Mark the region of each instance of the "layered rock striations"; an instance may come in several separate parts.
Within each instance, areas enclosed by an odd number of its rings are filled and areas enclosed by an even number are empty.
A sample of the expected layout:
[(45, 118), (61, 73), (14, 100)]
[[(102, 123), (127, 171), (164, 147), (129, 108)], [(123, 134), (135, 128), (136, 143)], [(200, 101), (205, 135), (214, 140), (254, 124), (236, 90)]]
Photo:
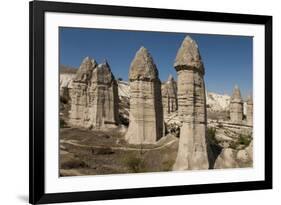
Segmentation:
[(94, 128), (98, 129), (118, 124), (118, 89), (116, 81), (113, 75), (107, 62), (99, 65), (93, 60), (88, 57), (83, 60), (83, 61), (79, 68), (75, 77), (72, 83), (72, 88), (70, 92), (71, 102), (70, 119), (70, 123), (74, 126), (89, 128)]
[(90, 112), (89, 121), (89, 125), (96, 128), (105, 127), (109, 127), (113, 126), (113, 127), (119, 123), (118, 112), (119, 107), (118, 90), (118, 86), (116, 81), (107, 62), (103, 63), (104, 64), (99, 64), (96, 69), (92, 73), (91, 82), (88, 90), (89, 114)]
[(204, 66), (199, 51), (197, 43), (188, 36), (183, 41), (178, 51), (175, 61), (174, 66), (177, 72), (178, 77), (177, 81), (178, 97), (178, 113), (182, 120), (183, 124), (180, 130), (179, 146), (176, 161), (173, 167), (174, 170), (201, 169), (208, 169), (209, 166), (207, 150), (206, 129), (207, 124), (206, 117), (206, 99), (204, 77)]
[(161, 83), (158, 76), (158, 71), (156, 65), (155, 65), (151, 56), (146, 48), (141, 47), (137, 52), (130, 66), (129, 76), (130, 84), (130, 113), (129, 117), (130, 123), (125, 137), (128, 143), (135, 144), (154, 144), (159, 139), (163, 136), (164, 132), (163, 115), (162, 100), (161, 91)]
[(164, 115), (169, 114), (176, 111), (177, 109), (177, 86), (175, 81), (172, 76), (173, 75), (170, 75), (165, 83), (162, 84), (162, 99)]
[(234, 88), (233, 93), (231, 97), (230, 106), (230, 120), (234, 123), (238, 124), (242, 124), (243, 116), (243, 101), (242, 99), (240, 90), (238, 86), (236, 85)]
[(88, 87), (92, 72), (95, 68), (95, 63), (94, 66), (90, 57), (86, 57), (82, 62), (72, 82), (72, 88), (70, 92), (69, 93), (71, 100), (71, 106), (69, 114), (69, 123), (74, 126), (83, 127), (85, 127), (85, 122), (88, 118), (88, 102), (87, 104), (88, 98)]
[(246, 109), (247, 111), (246, 115), (247, 123), (248, 125), (253, 126), (253, 101), (252, 96), (249, 96), (247, 101), (247, 105)]

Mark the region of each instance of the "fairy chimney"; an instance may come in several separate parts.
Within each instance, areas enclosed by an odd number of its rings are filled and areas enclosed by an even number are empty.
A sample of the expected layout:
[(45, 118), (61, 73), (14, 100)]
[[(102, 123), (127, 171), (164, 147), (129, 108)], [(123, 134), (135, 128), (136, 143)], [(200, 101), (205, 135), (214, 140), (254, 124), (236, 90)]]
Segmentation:
[(159, 139), (163, 136), (164, 132), (162, 101), (161, 92), (161, 83), (158, 77), (158, 71), (156, 66), (153, 61), (152, 57), (146, 48), (141, 47), (137, 52), (130, 66), (129, 74), (130, 88), (130, 112), (129, 119), (130, 121), (128, 130), (125, 138), (129, 143), (134, 144), (154, 144)]
[(177, 86), (175, 80), (174, 80), (172, 75), (170, 75), (165, 83), (162, 84), (162, 99), (164, 115), (166, 115), (176, 111), (177, 109)]
[(116, 81), (107, 62), (99, 65), (93, 60), (88, 57), (83, 60), (83, 61), (72, 83), (71, 98), (70, 120), (70, 124), (77, 127), (92, 128), (99, 129), (104, 128), (113, 127), (119, 123), (118, 116), (118, 89)]
[(119, 105), (118, 92), (118, 88), (116, 80), (111, 71), (109, 64), (106, 61), (105, 63), (99, 64), (96, 69), (92, 72), (91, 83), (88, 89), (88, 93), (89, 113), (90, 113), (88, 126), (92, 126), (93, 128), (114, 127), (119, 123), (118, 113)]
[(70, 119), (69, 121), (71, 125), (80, 127), (84, 127), (85, 125), (85, 121), (87, 120), (88, 110), (88, 93), (87, 95), (89, 82), (91, 78), (92, 72), (96, 67), (96, 64), (93, 64), (93, 61), (89, 58), (91, 57), (86, 57), (82, 62), (73, 80), (72, 85), (72, 89), (70, 94), (71, 100)]
[(183, 124), (180, 130), (179, 146), (176, 161), (173, 167), (173, 170), (207, 169), (209, 168), (207, 149), (206, 130), (207, 125), (206, 116), (206, 104), (204, 76), (205, 70), (199, 51), (197, 43), (189, 36), (186, 36), (181, 45), (177, 53), (174, 65), (178, 76), (177, 80), (178, 90), (177, 94), (178, 100), (178, 112), (182, 120)]
[(234, 88), (233, 93), (231, 97), (230, 104), (230, 120), (234, 123), (238, 124), (242, 124), (243, 116), (243, 101), (242, 99), (240, 90), (238, 86), (236, 85)]
[(253, 100), (252, 96), (249, 96), (247, 102), (247, 110), (246, 108), (247, 112), (246, 116), (247, 120), (247, 124), (251, 126), (253, 126)]

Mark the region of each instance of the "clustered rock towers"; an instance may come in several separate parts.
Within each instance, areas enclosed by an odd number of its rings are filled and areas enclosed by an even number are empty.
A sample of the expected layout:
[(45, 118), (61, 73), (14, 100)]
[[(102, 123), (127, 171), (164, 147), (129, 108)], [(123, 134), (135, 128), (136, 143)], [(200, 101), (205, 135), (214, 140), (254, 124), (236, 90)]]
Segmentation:
[(172, 76), (171, 74), (168, 78), (168, 79), (162, 86), (162, 99), (164, 115), (166, 115), (176, 111), (177, 109), (177, 86), (175, 81)]
[(79, 68), (75, 77), (72, 83), (72, 88), (70, 92), (71, 99), (70, 122), (73, 126), (76, 126), (88, 128), (94, 128), (99, 129), (103, 128), (112, 127), (118, 124), (119, 120), (118, 115), (118, 89), (116, 81), (113, 75), (107, 62), (98, 65), (96, 61), (86, 57), (83, 61)]
[[(230, 112), (230, 121), (236, 124), (242, 124), (243, 122), (243, 110), (244, 106), (243, 105), (243, 101), (239, 87), (236, 84), (233, 90), (233, 93), (231, 97), (229, 108)], [(246, 108), (246, 117), (247, 125), (252, 126), (253, 126), (253, 103), (252, 96), (249, 96), (247, 101)]]
[(164, 135), (163, 113), (161, 91), (161, 82), (158, 76), (158, 71), (155, 65), (151, 56), (146, 48), (141, 47), (137, 52), (131, 64), (129, 73), (130, 87), (130, 120), (129, 127), (127, 133), (125, 137), (128, 142), (132, 144), (153, 144)]
[[(197, 43), (187, 35), (181, 45), (175, 58), (174, 67), (177, 72), (177, 84), (171, 75), (162, 86), (158, 74), (158, 70), (150, 54), (146, 48), (142, 47), (138, 50), (130, 66), (129, 74), (130, 88), (130, 113), (129, 118), (130, 122), (125, 138), (129, 144), (155, 144), (164, 134), (164, 123), (163, 116), (171, 113), (177, 110), (182, 122), (182, 126), (180, 130), (179, 148), (173, 170), (209, 169), (209, 158), (211, 154), (208, 150), (208, 143), (206, 137), (207, 122), (206, 103), (206, 96), (204, 79), (205, 69), (202, 61)], [(107, 62), (98, 65), (96, 61), (87, 57), (83, 61), (78, 70), (72, 84), (69, 94), (71, 99), (70, 124), (81, 127), (99, 129), (113, 127), (119, 123), (118, 112), (119, 107), (118, 88), (116, 81)], [(243, 117), (243, 102), (239, 88), (235, 86), (230, 104), (230, 118), (233, 123), (242, 123)], [(247, 124), (252, 126), (253, 122), (253, 102), (251, 97), (247, 102)]]

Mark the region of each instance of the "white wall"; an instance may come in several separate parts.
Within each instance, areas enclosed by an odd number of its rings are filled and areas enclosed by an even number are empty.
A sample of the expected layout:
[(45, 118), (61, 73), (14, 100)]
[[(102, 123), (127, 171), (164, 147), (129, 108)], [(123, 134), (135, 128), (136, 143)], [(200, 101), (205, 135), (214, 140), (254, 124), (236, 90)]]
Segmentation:
[[(28, 1), (24, 0), (7, 1), (1, 1), (0, 24), (1, 22), (0, 39), (0, 58), (1, 62), (0, 87), (1, 91), (0, 104), (0, 186), (0, 204), (26, 204), (28, 199), (28, 88), (28, 48), (29, 44), (28, 31)], [(281, 46), (281, 31), (280, 27), (281, 23), (281, 16), (280, 7), (277, 0), (252, 1), (248, 0), (234, 0), (230, 1), (220, 0), (196, 0), (192, 1), (180, 0), (151, 1), (147, 0), (81, 0), (80, 2), (115, 5), (120, 5), (163, 8), (210, 11), (242, 13), (273, 15), (273, 27), (274, 35), (273, 39), (274, 93), (274, 190), (211, 194), (170, 197), (120, 200), (110, 201), (79, 203), (80, 204), (146, 204), (154, 203), (157, 204), (217, 204), (215, 205), (225, 204), (229, 205), (261, 203), (268, 204), (277, 204), (281, 198), (279, 192), (281, 187), (280, 176), (280, 136), (278, 136), (281, 127), (279, 123), (280, 107), (276, 106), (281, 104), (281, 96), (277, 89), (281, 86), (280, 82), (281, 66), (280, 60)], [(71, 0), (78, 3), (80, 0)]]

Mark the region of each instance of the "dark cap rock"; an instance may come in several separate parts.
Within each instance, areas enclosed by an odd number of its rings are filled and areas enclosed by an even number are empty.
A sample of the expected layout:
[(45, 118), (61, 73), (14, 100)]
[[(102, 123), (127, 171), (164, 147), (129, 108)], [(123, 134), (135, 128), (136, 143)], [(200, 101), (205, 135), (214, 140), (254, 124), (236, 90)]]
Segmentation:
[(197, 43), (189, 36), (186, 36), (181, 45), (177, 53), (176, 58), (174, 64), (174, 66), (178, 72), (178, 70), (187, 69), (195, 69), (200, 72), (204, 74), (204, 66), (202, 61)]
[(154, 63), (152, 57), (146, 48), (142, 47), (137, 51), (137, 52), (130, 66), (129, 77), (130, 81), (138, 80), (142, 80), (151, 81), (157, 79), (158, 79), (158, 71), (155, 64)]
[(74, 82), (81, 82), (86, 83), (90, 80), (92, 72), (95, 68), (97, 65), (96, 61), (90, 58), (91, 57), (88, 57), (84, 58), (78, 70), (77, 71), (76, 75), (74, 79)]

